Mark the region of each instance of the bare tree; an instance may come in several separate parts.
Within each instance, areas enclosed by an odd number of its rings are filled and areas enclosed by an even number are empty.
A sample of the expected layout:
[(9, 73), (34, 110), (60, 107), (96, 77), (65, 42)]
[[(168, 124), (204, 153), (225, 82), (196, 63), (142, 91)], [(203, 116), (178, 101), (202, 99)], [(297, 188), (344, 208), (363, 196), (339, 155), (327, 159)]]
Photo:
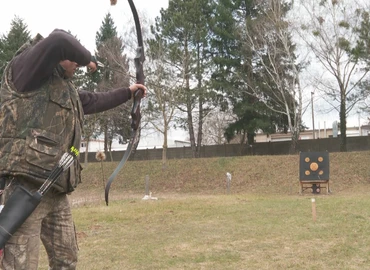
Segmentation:
[[(124, 87), (129, 87), (129, 65), (125, 55), (122, 55), (122, 40), (116, 36), (103, 41), (98, 48), (97, 54), (102, 61), (104, 61), (104, 67), (100, 71), (101, 80), (99, 82), (97, 87), (99, 91), (108, 91), (115, 88)], [(117, 135), (120, 139), (120, 142), (125, 143), (127, 142), (130, 136), (130, 129), (129, 114), (131, 107), (130, 101), (111, 110), (106, 111), (99, 114), (99, 119), (101, 122), (100, 126), (104, 135), (104, 147), (105, 153), (111, 152), (111, 148), (113, 140)], [(110, 157), (112, 161), (112, 157), (110, 153)]]
[(234, 119), (232, 112), (224, 112), (216, 109), (211, 112), (207, 116), (204, 121), (203, 129), (204, 133), (203, 138), (203, 145), (218, 145), (226, 143), (227, 141), (224, 134), (226, 128)]
[[(163, 141), (162, 164), (165, 168), (167, 161), (168, 137), (169, 131), (174, 121), (174, 118), (177, 113), (179, 92), (183, 85), (183, 78), (178, 76), (180, 72), (174, 64), (169, 61), (169, 49), (163, 41), (161, 36), (153, 37), (153, 33), (150, 33), (150, 26), (154, 22), (151, 22), (146, 14), (140, 14), (141, 23), (143, 36), (145, 41), (145, 57), (144, 72), (146, 77), (145, 84), (148, 89), (148, 98), (142, 101), (142, 113), (141, 128), (144, 132), (143, 137), (150, 135), (152, 131), (163, 135)], [(136, 45), (136, 29), (133, 27), (128, 29), (124, 34), (125, 44), (134, 56)], [(132, 21), (127, 25), (135, 25)]]
[(300, 36), (305, 43), (314, 55), (317, 61), (316, 66), (321, 72), (321, 76), (317, 76), (313, 77), (313, 84), (326, 96), (326, 100), (333, 108), (339, 112), (341, 137), (340, 151), (346, 151), (346, 131), (347, 127), (346, 120), (349, 113), (360, 101), (365, 99), (367, 94), (359, 86), (364, 79), (369, 70), (355, 52), (359, 36), (357, 30), (360, 26), (360, 20), (363, 10), (358, 2), (350, 0), (312, 1), (301, 0), (297, 9), (302, 9), (300, 19)]
[(173, 75), (175, 72), (172, 64), (168, 62), (168, 57), (166, 48), (160, 39), (158, 39), (149, 41), (149, 45), (148, 62), (146, 66), (146, 73), (148, 74), (146, 83), (150, 90), (150, 99), (148, 102), (147, 107), (144, 111), (145, 118), (149, 125), (153, 127), (155, 131), (160, 132), (163, 136), (163, 141), (162, 164), (165, 168), (167, 162), (168, 132), (174, 120), (174, 115), (176, 112), (178, 104), (179, 86), (183, 80), (177, 78)]
[(284, 1), (278, 0), (271, 0), (267, 1), (258, 1), (261, 11), (261, 15), (254, 19), (253, 23), (246, 22), (245, 29), (242, 33), (245, 46), (248, 50), (252, 50), (252, 54), (246, 64), (251, 65), (251, 69), (259, 73), (263, 82), (257, 84), (248, 78), (245, 78), (248, 93), (263, 101), (268, 108), (277, 113), (286, 116), (288, 121), (288, 127), (292, 135), (292, 147), (291, 151), (295, 151), (302, 123), (302, 90), (300, 82), (300, 72), (299, 67), (300, 63), (297, 63), (297, 58), (294, 52), (295, 46), (292, 42), (291, 30), (292, 26), (289, 21), (285, 18), (287, 11), (287, 6)]

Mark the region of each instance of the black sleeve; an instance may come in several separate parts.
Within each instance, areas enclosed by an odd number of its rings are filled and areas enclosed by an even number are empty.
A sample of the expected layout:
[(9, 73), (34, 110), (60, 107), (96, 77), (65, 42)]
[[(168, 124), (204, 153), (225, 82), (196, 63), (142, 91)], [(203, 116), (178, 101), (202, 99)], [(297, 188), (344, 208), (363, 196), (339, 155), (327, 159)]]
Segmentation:
[(15, 58), (12, 66), (13, 78), (13, 82), (18, 91), (23, 92), (31, 91), (36, 89), (46, 82), (59, 62), (64, 60), (68, 60), (75, 62), (81, 66), (85, 66), (89, 64), (91, 60), (91, 53), (86, 48), (82, 46), (80, 42), (70, 34), (62, 30), (56, 29), (47, 37), (39, 42), (31, 48), (26, 50)]
[(120, 88), (105, 92), (92, 92), (81, 90), (79, 91), (79, 95), (83, 108), (84, 114), (90, 114), (97, 113), (111, 109), (126, 102), (131, 99), (131, 92), (129, 88)]

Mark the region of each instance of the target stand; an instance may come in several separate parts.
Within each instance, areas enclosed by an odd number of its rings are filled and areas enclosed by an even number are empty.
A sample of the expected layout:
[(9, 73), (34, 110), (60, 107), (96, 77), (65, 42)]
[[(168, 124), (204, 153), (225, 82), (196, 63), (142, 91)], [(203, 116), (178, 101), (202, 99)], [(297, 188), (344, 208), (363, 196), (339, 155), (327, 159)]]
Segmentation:
[(300, 187), (299, 192), (301, 195), (305, 189), (311, 189), (313, 194), (320, 194), (322, 189), (326, 189), (326, 193), (328, 194), (330, 193), (329, 180), (329, 152), (300, 152), (300, 163), (299, 161), (300, 169), (299, 175), (300, 183)]

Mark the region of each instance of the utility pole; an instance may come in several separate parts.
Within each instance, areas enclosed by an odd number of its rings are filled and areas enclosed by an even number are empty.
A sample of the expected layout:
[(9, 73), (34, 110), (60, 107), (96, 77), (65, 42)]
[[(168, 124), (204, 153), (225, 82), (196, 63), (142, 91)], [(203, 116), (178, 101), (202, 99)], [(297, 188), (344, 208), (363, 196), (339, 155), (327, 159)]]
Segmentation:
[(314, 92), (311, 92), (311, 99), (312, 115), (312, 119), (313, 139), (315, 139), (315, 132), (314, 117), (314, 111), (313, 98)]

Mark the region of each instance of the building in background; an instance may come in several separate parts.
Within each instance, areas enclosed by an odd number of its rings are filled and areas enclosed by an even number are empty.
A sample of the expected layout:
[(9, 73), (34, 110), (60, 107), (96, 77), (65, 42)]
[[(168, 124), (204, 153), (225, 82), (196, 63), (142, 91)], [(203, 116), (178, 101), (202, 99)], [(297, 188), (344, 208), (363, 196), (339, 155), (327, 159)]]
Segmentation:
[[(337, 132), (334, 128), (334, 133), (332, 128), (325, 129), (307, 130), (300, 133), (299, 140), (304, 140), (313, 139), (315, 133), (315, 139), (337, 137), (332, 135)], [(288, 133), (266, 134), (257, 134), (255, 138), (255, 143), (265, 142), (287, 141), (291, 140), (291, 135), (288, 131)], [(370, 136), (370, 126), (368, 123), (367, 125), (363, 125), (359, 127), (348, 127), (346, 133), (347, 137), (364, 136)], [(338, 132), (338, 136), (341, 134)]]
[[(155, 149), (155, 148), (159, 149), (163, 148), (163, 140), (161, 141), (162, 140), (155, 141), (153, 140), (149, 141), (144, 139), (140, 141), (137, 149)], [(89, 152), (93, 152), (104, 151), (104, 140), (102, 139), (94, 139), (89, 141), (89, 145), (88, 150)], [(170, 139), (168, 139), (168, 148), (182, 147), (186, 146), (190, 146), (190, 142), (186, 141)], [(114, 140), (112, 144), (112, 151), (122, 151), (126, 150), (127, 146), (127, 144), (123, 145), (124, 144), (119, 144), (118, 140)], [(80, 152), (86, 152), (87, 141), (82, 140), (80, 150)]]

